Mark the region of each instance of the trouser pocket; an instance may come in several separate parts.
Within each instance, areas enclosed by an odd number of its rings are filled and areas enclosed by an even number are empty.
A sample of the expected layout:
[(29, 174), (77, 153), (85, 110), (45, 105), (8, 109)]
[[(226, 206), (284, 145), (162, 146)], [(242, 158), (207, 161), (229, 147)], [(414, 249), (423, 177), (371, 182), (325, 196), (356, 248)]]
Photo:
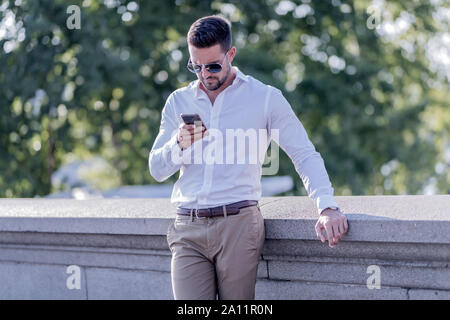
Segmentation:
[(172, 241), (171, 242), (172, 238), (174, 223), (174, 221), (173, 221), (169, 224), (166, 234), (166, 240), (168, 244), (170, 250), (172, 251), (171, 245)]

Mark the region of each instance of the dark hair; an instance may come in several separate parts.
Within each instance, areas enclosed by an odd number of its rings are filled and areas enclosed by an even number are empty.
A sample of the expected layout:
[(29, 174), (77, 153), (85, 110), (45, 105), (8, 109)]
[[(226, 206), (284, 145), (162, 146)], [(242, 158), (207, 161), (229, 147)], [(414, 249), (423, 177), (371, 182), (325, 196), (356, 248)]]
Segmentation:
[(198, 48), (205, 48), (220, 44), (222, 51), (224, 52), (228, 51), (231, 47), (232, 37), (230, 23), (226, 18), (221, 17), (217, 15), (213, 15), (200, 18), (192, 24), (187, 35), (188, 43)]

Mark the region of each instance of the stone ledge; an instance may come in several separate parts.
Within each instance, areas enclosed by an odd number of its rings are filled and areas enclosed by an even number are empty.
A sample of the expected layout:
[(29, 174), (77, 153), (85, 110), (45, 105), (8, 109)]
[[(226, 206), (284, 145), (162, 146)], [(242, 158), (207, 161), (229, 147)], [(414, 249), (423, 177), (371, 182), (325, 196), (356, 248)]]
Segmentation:
[[(0, 262), (32, 264), (55, 265), (61, 265), (65, 266), (74, 265), (85, 267), (107, 268), (119, 270), (150, 271), (166, 272), (170, 273), (170, 268), (171, 254), (169, 250), (133, 249), (89, 247), (51, 246), (29, 245), (22, 245), (0, 244)], [(267, 278), (267, 261), (261, 260), (258, 267), (258, 278)]]
[(329, 248), (327, 244), (323, 244), (317, 240), (296, 240), (284, 239), (280, 240), (272, 239), (266, 239), (263, 252), (263, 256), (275, 256), (273, 255), (283, 256), (287, 259), (291, 259), (296, 256), (309, 257), (326, 257), (350, 259), (359, 258), (389, 260), (400, 260), (423, 261), (431, 262), (432, 261), (439, 261), (450, 262), (450, 245), (437, 243), (410, 243), (388, 242), (349, 241), (345, 238), (334, 248)]
[[(175, 206), (167, 199), (102, 199), (88, 200), (58, 199), (0, 199), (0, 232), (29, 232), (146, 235), (165, 235), (168, 227), (175, 216)], [(344, 241), (397, 242), (450, 244), (450, 195), (416, 196), (403, 196), (339, 196), (335, 199), (348, 218), (350, 229)], [(275, 197), (261, 199), (260, 206), (265, 219), (267, 239), (291, 239), (316, 240), (314, 225), (318, 217), (312, 200), (307, 197)]]

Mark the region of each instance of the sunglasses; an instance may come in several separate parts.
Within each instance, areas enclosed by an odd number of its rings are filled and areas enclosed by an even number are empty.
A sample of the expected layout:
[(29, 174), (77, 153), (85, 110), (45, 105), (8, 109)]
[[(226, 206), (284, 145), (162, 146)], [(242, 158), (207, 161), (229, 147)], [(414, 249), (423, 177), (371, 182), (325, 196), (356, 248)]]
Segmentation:
[[(212, 73), (218, 73), (222, 71), (222, 65), (219, 63), (214, 63), (202, 65), (202, 64), (195, 64), (189, 59), (187, 66), (187, 67), (190, 72), (198, 74), (199, 73), (202, 71), (202, 66), (209, 72)], [(225, 58), (228, 51), (225, 54), (224, 58)]]

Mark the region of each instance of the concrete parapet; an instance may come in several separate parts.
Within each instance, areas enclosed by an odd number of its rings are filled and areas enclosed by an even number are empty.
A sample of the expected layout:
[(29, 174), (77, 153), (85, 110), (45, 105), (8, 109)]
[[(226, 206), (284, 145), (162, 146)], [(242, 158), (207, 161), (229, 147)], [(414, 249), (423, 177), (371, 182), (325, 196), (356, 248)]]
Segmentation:
[[(412, 196), (340, 196), (334, 197), (349, 220), (349, 232), (337, 247), (332, 249), (315, 238), (314, 225), (318, 217), (313, 202), (307, 197), (273, 197), (260, 199), (260, 208), (265, 219), (266, 239), (259, 266), (256, 299), (450, 299), (450, 195)], [(175, 217), (175, 208), (168, 199), (106, 199), (84, 200), (60, 199), (0, 199), (0, 299), (173, 299), (170, 278), (170, 252), (167, 245), (166, 234), (168, 227)], [(79, 267), (79, 288), (71, 288), (67, 283), (73, 275), (67, 268), (72, 265)]]

